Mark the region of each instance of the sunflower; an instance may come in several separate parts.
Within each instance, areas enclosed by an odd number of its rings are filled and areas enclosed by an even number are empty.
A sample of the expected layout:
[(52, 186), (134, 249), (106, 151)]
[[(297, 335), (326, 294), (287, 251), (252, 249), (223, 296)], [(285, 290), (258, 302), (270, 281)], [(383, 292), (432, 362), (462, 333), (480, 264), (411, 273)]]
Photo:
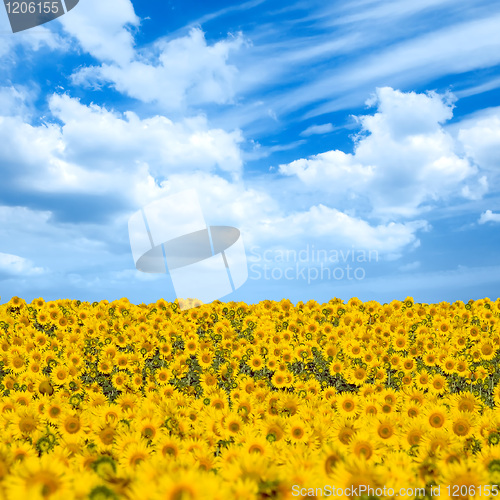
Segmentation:
[(405, 420), (403, 425), (402, 432), (402, 438), (401, 443), (405, 449), (409, 450), (413, 447), (420, 445), (421, 442), (426, 433), (428, 426), (425, 418), (417, 417), (410, 420)]
[(443, 371), (448, 375), (454, 374), (456, 365), (457, 360), (450, 356), (448, 354), (440, 364)]
[(323, 351), (324, 354), (326, 358), (335, 358), (339, 350), (337, 344), (335, 343), (329, 342), (324, 346)]
[(86, 499), (95, 500), (96, 496), (98, 499), (100, 494), (102, 498), (113, 498), (113, 491), (105, 486), (102, 486), (100, 478), (92, 471), (87, 469), (77, 471), (79, 473), (72, 476), (71, 491), (72, 496), (76, 499)]
[[(213, 498), (218, 500), (221, 488), (218, 485), (211, 477), (202, 471), (192, 467), (186, 470), (180, 470), (174, 475), (163, 475), (159, 477), (157, 489), (161, 494), (155, 497), (162, 500), (175, 500), (179, 499), (194, 500), (199, 500), (203, 498)], [(227, 495), (225, 488), (223, 493)]]
[(260, 435), (264, 436), (270, 443), (274, 442), (279, 441), (285, 437), (286, 433), (286, 421), (280, 417), (276, 416), (277, 417), (269, 417), (267, 420), (257, 424), (257, 429)]
[(310, 436), (310, 432), (304, 422), (300, 417), (296, 416), (292, 416), (287, 421), (289, 437), (291, 443), (306, 442)]
[(496, 354), (498, 348), (494, 346), (492, 342), (488, 339), (486, 339), (481, 342), (478, 347), (481, 353), (481, 359), (484, 360), (490, 360), (494, 358)]
[(367, 397), (361, 404), (361, 408), (360, 413), (362, 415), (369, 415), (373, 416), (378, 414), (380, 411), (380, 405), (376, 398), (371, 397)]
[(431, 367), (437, 364), (438, 360), (435, 353), (433, 352), (427, 352), (429, 353), (425, 354), (423, 358), (425, 365)]
[(366, 381), (368, 377), (368, 373), (366, 369), (360, 366), (358, 366), (350, 369), (344, 373), (344, 376), (348, 382), (352, 383), (359, 386), (363, 385)]
[(428, 388), (430, 383), (430, 377), (428, 373), (426, 372), (422, 372), (418, 374), (415, 376), (414, 381), (416, 388), (420, 390), (424, 390)]
[(404, 334), (398, 334), (393, 341), (394, 349), (400, 351), (404, 351), (406, 347), (408, 342), (408, 337)]
[(490, 482), (487, 470), (481, 464), (476, 462), (471, 459), (464, 459), (463, 461), (450, 463), (442, 470), (441, 479), (442, 483), (450, 486), (441, 489), (444, 498), (448, 500), (454, 499), (467, 500), (472, 497), (481, 496), (482, 488)]
[(115, 366), (119, 369), (124, 370), (128, 368), (130, 364), (130, 358), (128, 354), (127, 353), (119, 352), (115, 357)]
[(123, 454), (120, 458), (119, 463), (122, 467), (128, 470), (135, 469), (138, 464), (145, 461), (149, 458), (151, 453), (151, 449), (147, 447), (147, 444), (144, 440), (139, 442), (131, 444), (124, 449)]
[(269, 455), (270, 451), (270, 443), (262, 436), (257, 435), (257, 434), (253, 432), (247, 435), (242, 443), (245, 451), (250, 454), (256, 454), (260, 455), (265, 456)]
[(200, 377), (200, 384), (204, 392), (208, 392), (212, 389), (215, 389), (217, 386), (218, 380), (216, 376), (209, 372), (204, 372)]
[(457, 359), (454, 372), (455, 373), (461, 377), (463, 377), (467, 376), (469, 366), (466, 360), (462, 359)]
[(84, 436), (86, 431), (88, 428), (88, 424), (86, 419), (84, 415), (76, 413), (70, 411), (60, 416), (60, 421), (59, 430), (63, 438), (75, 440)]
[(344, 392), (339, 395), (336, 402), (336, 408), (339, 414), (343, 417), (356, 418), (360, 411), (361, 411), (361, 407), (359, 398), (356, 394), (348, 392)]
[(249, 398), (241, 398), (239, 399), (238, 399), (235, 405), (235, 409), (238, 414), (242, 416), (246, 423), (246, 420), (250, 415), (252, 411), (253, 404), (251, 399)]
[[(278, 408), (283, 412), (291, 416), (295, 415), (301, 407), (301, 403), (299, 397), (294, 394), (287, 394), (284, 398), (280, 399), (278, 404)], [(330, 400), (325, 396), (324, 394), (325, 400)]]
[(410, 420), (411, 419), (415, 418), (421, 415), (423, 410), (422, 405), (419, 404), (415, 402), (409, 401), (408, 401), (402, 406), (401, 411), (401, 415), (406, 419), (407, 416)]
[(10, 453), (14, 462), (21, 462), (28, 458), (33, 458), (38, 457), (38, 451), (31, 445), (27, 442), (21, 441), (16, 441), (10, 445)]
[(200, 365), (203, 369), (207, 369), (208, 368), (212, 365), (214, 357), (213, 353), (208, 349), (201, 349), (198, 355), (198, 361)]
[(382, 482), (387, 489), (392, 489), (396, 492), (399, 492), (402, 486), (409, 489), (414, 489), (420, 486), (417, 479), (418, 474), (412, 457), (408, 455), (408, 453), (402, 450), (391, 452), (391, 459), (384, 464), (384, 466), (380, 472), (382, 476)]
[(85, 396), (85, 400), (87, 407), (87, 408), (92, 409), (100, 407), (102, 407), (108, 403), (108, 399), (104, 394), (94, 393), (87, 393)]
[(343, 372), (345, 368), (344, 367), (344, 362), (337, 360), (334, 359), (330, 365), (329, 367), (329, 371), (330, 375), (334, 376)]
[(156, 371), (155, 376), (157, 383), (161, 386), (165, 386), (169, 381), (171, 377), (171, 373), (169, 369), (167, 368), (160, 368), (160, 369)]
[(367, 398), (371, 397), (375, 393), (374, 386), (370, 384), (365, 384), (365, 385), (361, 387), (359, 392), (358, 394), (363, 398)]
[(412, 358), (403, 358), (402, 363), (402, 368), (407, 374), (411, 374), (411, 373), (415, 368), (415, 360)]
[(113, 384), (118, 390), (123, 391), (131, 382), (131, 378), (129, 374), (126, 372), (120, 371), (112, 375), (112, 382)]
[[(333, 472), (332, 477), (332, 482), (335, 486), (335, 497), (349, 500), (354, 497), (350, 493), (354, 491), (360, 492), (360, 487), (366, 491), (370, 487), (377, 493), (379, 487), (382, 492), (382, 479), (372, 460), (368, 461), (364, 457), (359, 458), (355, 456), (351, 456), (344, 462), (339, 463)], [(361, 496), (362, 492), (357, 494)]]
[(63, 386), (69, 379), (69, 375), (68, 370), (65, 365), (60, 365), (56, 367), (55, 367), (51, 374), (51, 382), (55, 385)]
[(330, 429), (335, 442), (340, 442), (341, 444), (346, 446), (349, 445), (351, 438), (358, 432), (358, 428), (354, 426), (354, 422), (348, 418), (337, 418), (332, 424)]
[(171, 436), (163, 433), (159, 438), (156, 443), (154, 449), (157, 455), (166, 458), (170, 457), (174, 459), (180, 455), (184, 451), (184, 447), (182, 439), (174, 435)]
[(15, 414), (13, 415), (12, 420), (13, 427), (11, 432), (14, 437), (20, 439), (28, 437), (35, 434), (39, 430), (41, 425), (39, 413), (35, 408), (29, 407), (24, 407), (20, 406), (17, 410)]
[(68, 405), (63, 401), (61, 397), (57, 395), (57, 396), (52, 397), (44, 407), (44, 414), (47, 419), (50, 423), (57, 424), (59, 421), (64, 411), (68, 410)]
[(415, 403), (421, 406), (422, 406), (426, 403), (427, 397), (426, 393), (424, 391), (414, 388), (410, 389), (405, 389), (404, 392), (404, 398), (408, 400), (407, 402), (411, 403)]
[(235, 482), (232, 482), (230, 486), (230, 491), (226, 493), (226, 498), (237, 498), (243, 500), (252, 500), (258, 497), (259, 487), (256, 481), (250, 478), (246, 478), (244, 479), (239, 479)]
[(471, 393), (469, 392), (464, 392), (456, 394), (450, 396), (450, 404), (457, 410), (461, 412), (476, 413), (483, 405), (480, 399)]
[(250, 478), (256, 481), (266, 482), (277, 476), (277, 467), (268, 457), (254, 454), (251, 455), (241, 450), (237, 459), (225, 464), (218, 470), (218, 475), (226, 481), (234, 481), (240, 479)]
[(185, 352), (188, 354), (192, 354), (194, 355), (197, 351), (199, 346), (199, 342), (196, 337), (195, 337), (191, 335), (185, 342), (184, 345)]
[(459, 439), (455, 434), (449, 432), (448, 428), (435, 429), (427, 430), (420, 440), (420, 448), (422, 453), (432, 457), (441, 450), (446, 450), (450, 448), (454, 448), (462, 444)]
[(69, 497), (71, 493), (69, 476), (66, 473), (64, 464), (54, 458), (51, 454), (47, 454), (40, 457), (27, 457), (17, 466), (15, 472), (7, 477), (3, 483), (9, 498), (28, 498), (32, 499), (53, 498), (65, 498)]
[(239, 414), (233, 412), (229, 412), (228, 414), (224, 416), (223, 423), (223, 428), (229, 439), (237, 435), (242, 432), (244, 424), (243, 420)]
[(271, 379), (271, 381), (274, 387), (279, 388), (283, 388), (292, 386), (291, 385), (293, 380), (290, 373), (286, 371), (277, 370), (273, 375)]
[(447, 423), (447, 426), (451, 432), (460, 438), (466, 439), (472, 432), (475, 425), (474, 413), (462, 412), (456, 410), (450, 415), (450, 419)]
[(443, 394), (446, 390), (446, 386), (447, 382), (446, 378), (442, 375), (438, 373), (439, 374), (436, 374), (430, 379), (429, 388), (430, 391), (435, 394)]
[(97, 367), (99, 372), (105, 374), (109, 374), (113, 371), (114, 365), (114, 360), (111, 358), (107, 357), (103, 357), (99, 362)]
[(323, 463), (323, 469), (327, 476), (329, 476), (333, 473), (335, 469), (343, 459), (344, 454), (339, 447), (329, 442), (322, 447), (319, 453), (318, 459)]
[(380, 418), (374, 417), (369, 417), (365, 425), (374, 438), (379, 442), (383, 443), (390, 446), (394, 445), (397, 440), (399, 434), (398, 423), (397, 419), (384, 417)]
[(126, 411), (135, 412), (139, 403), (138, 397), (134, 394), (128, 394), (122, 393), (115, 401), (122, 411)]
[(220, 411), (225, 409), (227, 405), (226, 399), (223, 395), (216, 393), (214, 393), (211, 399), (210, 406), (216, 410)]
[(378, 441), (372, 439), (371, 435), (366, 431), (360, 431), (352, 437), (349, 443), (349, 449), (350, 453), (358, 458), (365, 458), (367, 461), (374, 460), (376, 461), (380, 455), (379, 451), (380, 445)]
[(98, 427), (94, 430), (93, 434), (97, 439), (93, 438), (97, 441), (98, 447), (101, 452), (106, 451), (113, 445), (116, 432), (116, 427), (112, 425), (108, 424), (104, 424)]
[(429, 424), (430, 428), (437, 429), (442, 428), (448, 419), (448, 409), (442, 404), (432, 404), (425, 410), (424, 414)]
[(373, 373), (372, 375), (377, 384), (382, 384), (386, 382), (388, 378), (387, 371), (381, 367), (374, 367), (373, 369)]

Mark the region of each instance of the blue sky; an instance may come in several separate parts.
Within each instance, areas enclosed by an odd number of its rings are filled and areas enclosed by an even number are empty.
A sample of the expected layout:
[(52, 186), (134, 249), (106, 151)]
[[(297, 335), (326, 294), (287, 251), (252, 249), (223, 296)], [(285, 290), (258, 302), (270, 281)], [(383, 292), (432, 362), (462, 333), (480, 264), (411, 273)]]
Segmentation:
[(133, 304), (175, 299), (175, 291), (169, 275), (142, 273), (135, 268), (127, 225), (132, 214), (154, 201), (193, 188), (197, 190), (205, 219), (210, 225), (228, 225), (240, 229), (247, 256), (248, 280), (225, 300), (316, 300), (323, 303), (334, 297), (390, 302), (410, 295), (422, 303), (499, 297), (500, 291), (500, 3), (491, 1), (407, 0), (337, 2), (284, 2), (257, 0), (240, 3), (180, 1), (81, 0), (71, 12), (40, 27), (12, 34), (5, 10), (0, 9), (0, 302), (17, 295), (27, 300), (68, 298), (89, 301), (127, 297)]

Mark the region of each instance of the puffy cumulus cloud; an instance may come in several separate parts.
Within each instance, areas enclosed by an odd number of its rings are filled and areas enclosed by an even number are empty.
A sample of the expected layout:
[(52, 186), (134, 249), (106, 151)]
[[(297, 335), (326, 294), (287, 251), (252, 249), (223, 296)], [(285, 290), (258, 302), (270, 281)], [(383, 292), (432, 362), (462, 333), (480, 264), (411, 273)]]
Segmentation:
[(207, 224), (216, 225), (230, 224), (236, 226), (246, 233), (249, 240), (261, 239), (262, 235), (261, 226), (264, 221), (274, 221), (282, 211), (278, 201), (267, 191), (247, 185), (240, 181), (232, 182), (214, 174), (202, 172), (171, 174), (166, 181), (159, 183), (152, 182), (145, 183), (135, 191), (134, 202), (138, 208), (154, 200), (190, 189), (196, 189)]
[(136, 16), (131, 0), (85, 0), (72, 10), (70, 15), (62, 16), (58, 18), (66, 32), (77, 39), (82, 49), (100, 61), (112, 62), (122, 66), (128, 63), (134, 58), (134, 39), (129, 27), (134, 27), (140, 25), (140, 19)]
[(454, 97), (450, 94), (439, 96), (433, 92), (425, 94), (418, 94), (414, 92), (404, 93), (389, 87), (377, 88), (375, 94), (365, 102), (369, 106), (376, 106), (378, 112), (374, 115), (361, 117), (361, 122), (365, 131), (382, 135), (388, 135), (395, 140), (403, 140), (410, 136), (425, 135), (440, 131), (440, 125), (452, 118)]
[(47, 271), (43, 268), (34, 266), (33, 262), (27, 259), (17, 255), (4, 253), (0, 253), (0, 275), (15, 276), (33, 276), (42, 274)]
[(458, 131), (458, 138), (463, 144), (466, 154), (479, 166), (493, 173), (498, 172), (500, 165), (500, 109), (497, 107), (495, 114), (478, 120), (473, 124), (469, 124)]
[(417, 247), (421, 244), (415, 234), (420, 230), (430, 230), (428, 223), (422, 220), (405, 223), (397, 223), (393, 222), (373, 226), (363, 219), (352, 216), (333, 208), (321, 204), (312, 207), (307, 211), (291, 214), (277, 220), (272, 224), (268, 223), (266, 228), (268, 232), (275, 240), (292, 242), (297, 238), (301, 240), (305, 238), (316, 238), (334, 245), (338, 248), (354, 246), (359, 249), (374, 250), (382, 254), (398, 254), (407, 246)]
[(95, 105), (87, 106), (65, 95), (54, 95), (48, 100), (52, 114), (63, 122), (62, 126), (52, 123), (35, 126), (26, 123), (19, 117), (0, 117), (0, 137), (5, 145), (0, 152), (0, 160), (7, 175), (6, 182), (12, 190), (21, 189), (25, 193), (74, 193), (98, 195), (117, 191), (120, 186), (124, 194), (130, 192), (130, 186), (147, 182), (149, 175), (160, 180), (173, 172), (214, 171), (218, 168), (236, 178), (240, 175), (242, 164), (240, 156), (239, 143), (242, 139), (240, 131), (229, 133), (219, 129), (211, 129), (206, 119), (202, 116), (175, 123), (162, 116), (157, 116), (142, 120), (134, 113), (128, 112), (123, 116)]
[(467, 159), (456, 154), (454, 139), (443, 129), (442, 124), (452, 116), (453, 98), (448, 95), (405, 93), (387, 87), (377, 89), (376, 94), (366, 103), (377, 107), (376, 114), (358, 117), (362, 129), (356, 140), (354, 154), (346, 154), (339, 151), (332, 151), (303, 160), (280, 166), (280, 172), (286, 175), (295, 175), (306, 184), (338, 197), (347, 190), (356, 195), (365, 197), (370, 201), (373, 215), (386, 217), (403, 216), (411, 217), (429, 208), (429, 203), (455, 196), (464, 196), (474, 199), (480, 197), (487, 188), (486, 178), (477, 178), (478, 169)]
[(120, 65), (114, 64), (104, 64), (100, 66), (82, 68), (71, 76), (75, 84), (94, 86), (109, 83), (119, 92), (144, 102), (157, 104), (164, 110), (180, 110), (190, 105), (194, 106), (209, 103), (223, 104), (232, 102), (234, 94), (233, 83), (237, 74), (236, 67), (228, 63), (230, 53), (238, 50), (245, 42), (241, 35), (222, 40), (212, 45), (208, 45), (203, 32), (199, 29), (192, 29), (188, 35), (168, 41), (162, 40), (156, 42), (151, 50), (140, 58)]
[(491, 222), (500, 223), (500, 213), (494, 213), (490, 210), (486, 210), (484, 213), (483, 212), (478, 220), (479, 224), (484, 224), (488, 222)]
[(4, 183), (12, 182), (14, 178), (33, 175), (51, 168), (53, 163), (58, 158), (54, 155), (63, 149), (60, 131), (56, 125), (40, 126), (33, 126), (25, 122), (20, 116), (0, 116), (0, 137), (4, 146), (0, 150), (0, 159), (4, 175)]
[(85, 106), (76, 99), (65, 96), (53, 95), (49, 102), (52, 114), (63, 122), (62, 133), (64, 137), (66, 159), (86, 165), (90, 169), (98, 169), (104, 166), (130, 165), (131, 160), (144, 162), (148, 164), (153, 175), (160, 178), (174, 171), (213, 170), (217, 167), (238, 176), (242, 167), (239, 145), (243, 140), (240, 130), (228, 133), (221, 129), (211, 129), (205, 116), (184, 119), (182, 122), (175, 123), (163, 116), (156, 116), (142, 120), (133, 112), (125, 112), (123, 117), (117, 113), (95, 105)]
[(317, 242), (337, 248), (349, 248), (353, 246), (359, 249), (373, 250), (384, 255), (392, 254), (399, 256), (404, 249), (410, 247), (417, 247), (420, 243), (417, 237), (418, 231), (427, 230), (431, 227), (424, 221), (415, 221), (403, 224), (394, 222), (372, 226), (369, 222), (323, 205), (312, 206), (308, 210), (292, 212), (275, 194), (261, 187), (257, 188), (241, 183), (236, 183), (208, 173), (194, 173), (173, 175), (160, 185), (152, 183), (137, 192), (135, 200), (138, 208), (156, 199), (190, 189), (196, 189), (207, 224), (214, 225), (233, 225), (242, 231), (244, 243), (247, 249), (254, 245), (272, 246), (284, 245), (292, 249)]
[(356, 193), (361, 192), (366, 189), (374, 174), (374, 168), (370, 165), (364, 165), (356, 160), (355, 155), (347, 154), (341, 151), (335, 150), (311, 156), (307, 159), (299, 159), (285, 165), (280, 165), (279, 169), (280, 173), (287, 175), (295, 175), (307, 186), (312, 189), (324, 189), (337, 195), (344, 195), (348, 193)]

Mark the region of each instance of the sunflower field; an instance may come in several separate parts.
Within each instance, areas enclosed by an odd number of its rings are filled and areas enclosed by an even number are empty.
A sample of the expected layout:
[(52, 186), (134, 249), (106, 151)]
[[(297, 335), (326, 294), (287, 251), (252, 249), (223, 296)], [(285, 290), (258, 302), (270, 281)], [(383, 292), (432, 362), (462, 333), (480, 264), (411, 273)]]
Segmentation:
[(411, 297), (385, 304), (335, 299), (324, 304), (265, 301), (255, 304), (215, 302), (182, 310), (177, 301), (135, 305), (125, 299), (90, 303), (71, 300), (27, 302), (17, 297), (0, 306), (0, 499), (88, 499), (193, 500), (326, 498), (500, 498), (500, 299), (436, 304), (415, 303)]

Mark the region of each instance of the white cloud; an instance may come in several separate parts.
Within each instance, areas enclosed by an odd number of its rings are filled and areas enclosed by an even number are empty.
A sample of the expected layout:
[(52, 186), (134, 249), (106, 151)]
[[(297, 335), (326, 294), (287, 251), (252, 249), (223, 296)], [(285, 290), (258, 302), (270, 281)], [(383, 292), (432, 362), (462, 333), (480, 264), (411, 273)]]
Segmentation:
[(289, 175), (296, 175), (304, 184), (310, 188), (318, 189), (325, 189), (330, 192), (334, 193), (338, 190), (342, 195), (351, 191), (357, 192), (363, 191), (363, 187), (367, 186), (374, 174), (374, 168), (370, 165), (364, 165), (357, 161), (354, 155), (344, 153), (341, 151), (335, 150), (311, 156), (307, 159), (299, 159), (285, 165), (280, 165), (279, 170), (282, 174)]
[(32, 51), (40, 51), (44, 49), (55, 50), (53, 51), (69, 49), (69, 44), (59, 35), (49, 29), (48, 25), (43, 25), (13, 34), (10, 25), (6, 10), (2, 8), (0, 11), (0, 31), (1, 35), (0, 52), (0, 56), (3, 65), (15, 66), (23, 63), (23, 57), (20, 57), (16, 47), (20, 47)]
[(144, 60), (135, 60), (122, 65), (104, 64), (99, 67), (82, 68), (72, 76), (73, 83), (85, 85), (100, 85), (104, 83), (110, 83), (121, 93), (147, 103), (158, 103), (163, 110), (179, 110), (189, 105), (195, 106), (208, 103), (226, 104), (232, 102), (234, 94), (233, 84), (238, 68), (227, 63), (230, 53), (239, 49), (244, 42), (240, 35), (208, 45), (201, 29), (191, 29), (189, 35), (168, 41), (162, 40), (155, 43), (152, 49), (141, 58)]
[(110, 61), (122, 66), (128, 63), (134, 58), (134, 42), (132, 34), (126, 26), (139, 26), (140, 20), (136, 15), (131, 0), (85, 0), (67, 14), (58, 18), (66, 32), (75, 37), (84, 51), (101, 61)]
[(0, 87), (0, 116), (19, 116), (24, 119), (28, 119), (30, 114), (31, 114), (32, 102), (38, 95), (37, 89), (30, 89), (22, 85), (17, 85), (15, 86), (8, 86)]
[(500, 170), (500, 110), (496, 110), (495, 114), (482, 119), (476, 120), (475, 123), (460, 129), (458, 134), (458, 138), (463, 144), (467, 155), (480, 167), (494, 172)]
[(242, 231), (244, 243), (247, 249), (254, 245), (286, 245), (290, 248), (298, 248), (302, 245), (320, 242), (333, 248), (350, 248), (354, 246), (359, 249), (374, 250), (382, 255), (395, 254), (399, 257), (402, 251), (409, 247), (417, 247), (420, 243), (415, 233), (431, 228), (425, 221), (415, 221), (407, 223), (390, 223), (373, 226), (366, 221), (320, 204), (303, 211), (290, 211), (290, 205), (271, 190), (258, 189), (239, 183), (233, 183), (208, 173), (194, 173), (173, 175), (160, 186), (149, 185), (136, 200), (140, 207), (152, 200), (188, 189), (196, 189), (207, 223), (213, 225), (233, 225)]
[(452, 137), (444, 131), (442, 124), (452, 117), (452, 97), (448, 95), (405, 93), (386, 87), (377, 89), (376, 95), (366, 102), (371, 105), (377, 105), (377, 113), (359, 117), (362, 130), (356, 141), (354, 154), (346, 154), (340, 151), (332, 151), (280, 166), (280, 172), (286, 175), (295, 175), (309, 187), (328, 193), (336, 200), (348, 193), (354, 196), (360, 196), (370, 201), (373, 215), (389, 217), (413, 216), (429, 208), (430, 203), (456, 196), (463, 196), (473, 199), (479, 198), (487, 188), (486, 178), (476, 179), (477, 168), (466, 159), (455, 154), (455, 144)]
[(486, 210), (485, 212), (481, 214), (479, 221), (478, 219), (479, 224), (486, 224), (484, 223), (491, 222), (500, 223), (500, 213), (494, 213), (490, 210)]
[(424, 221), (420, 220), (402, 224), (393, 222), (373, 226), (363, 219), (352, 216), (333, 208), (321, 205), (311, 207), (308, 211), (293, 213), (262, 226), (262, 232), (272, 237), (274, 241), (287, 241), (292, 242), (298, 240), (319, 238), (323, 241), (328, 241), (337, 248), (354, 246), (361, 249), (375, 250), (381, 253), (398, 253), (404, 248), (410, 246), (419, 246), (419, 241), (415, 235), (418, 230), (429, 230), (429, 225)]
[(56, 124), (30, 125), (18, 117), (0, 117), (0, 137), (4, 145), (0, 153), (0, 160), (9, 174), (8, 180), (27, 192), (79, 193), (100, 194), (114, 192), (120, 184), (141, 184), (150, 173), (155, 179), (162, 179), (174, 172), (214, 171), (218, 168), (236, 178), (241, 174), (242, 165), (239, 144), (243, 139), (239, 131), (228, 133), (220, 129), (211, 129), (206, 118), (202, 116), (191, 118), (175, 123), (161, 115), (142, 120), (132, 112), (127, 112), (123, 115), (95, 105), (87, 106), (66, 95), (53, 95), (48, 102), (53, 115), (63, 122), (62, 128)]
[(149, 166), (153, 175), (160, 178), (173, 171), (214, 170), (216, 166), (225, 171), (237, 175), (241, 172), (242, 163), (238, 144), (243, 140), (240, 130), (228, 133), (220, 129), (211, 129), (206, 118), (201, 115), (175, 123), (163, 116), (156, 116), (141, 120), (134, 112), (124, 112), (124, 119), (117, 113), (95, 105), (85, 106), (78, 101), (67, 96), (53, 96), (49, 99), (52, 114), (64, 122), (62, 130), (66, 144), (65, 150), (68, 157), (92, 169), (98, 169), (101, 162), (117, 166), (130, 164), (130, 160), (146, 162)]
[(0, 274), (30, 276), (42, 274), (47, 271), (43, 268), (34, 266), (30, 260), (19, 256), (0, 252)]
[(333, 131), (334, 129), (333, 125), (330, 123), (325, 123), (327, 124), (309, 126), (308, 128), (301, 132), (300, 136), (305, 136), (318, 135), (325, 134)]
[[(308, 103), (327, 100), (314, 110), (307, 113), (308, 118), (348, 107), (353, 104), (348, 97), (360, 95), (359, 89), (365, 89), (382, 82), (387, 82), (391, 85), (406, 86), (414, 86), (416, 82), (431, 81), (448, 74), (458, 74), (477, 69), (492, 67), (500, 63), (500, 53), (498, 49), (500, 42), (500, 35), (497, 28), (500, 20), (500, 15), (496, 13), (487, 17), (471, 20), (434, 31), (427, 31), (420, 36), (392, 44), (380, 51), (368, 51), (366, 56), (347, 64), (340, 66), (329, 72), (325, 72), (323, 77), (288, 93), (275, 104), (280, 111), (297, 109)], [(341, 101), (347, 98), (346, 105)]]

